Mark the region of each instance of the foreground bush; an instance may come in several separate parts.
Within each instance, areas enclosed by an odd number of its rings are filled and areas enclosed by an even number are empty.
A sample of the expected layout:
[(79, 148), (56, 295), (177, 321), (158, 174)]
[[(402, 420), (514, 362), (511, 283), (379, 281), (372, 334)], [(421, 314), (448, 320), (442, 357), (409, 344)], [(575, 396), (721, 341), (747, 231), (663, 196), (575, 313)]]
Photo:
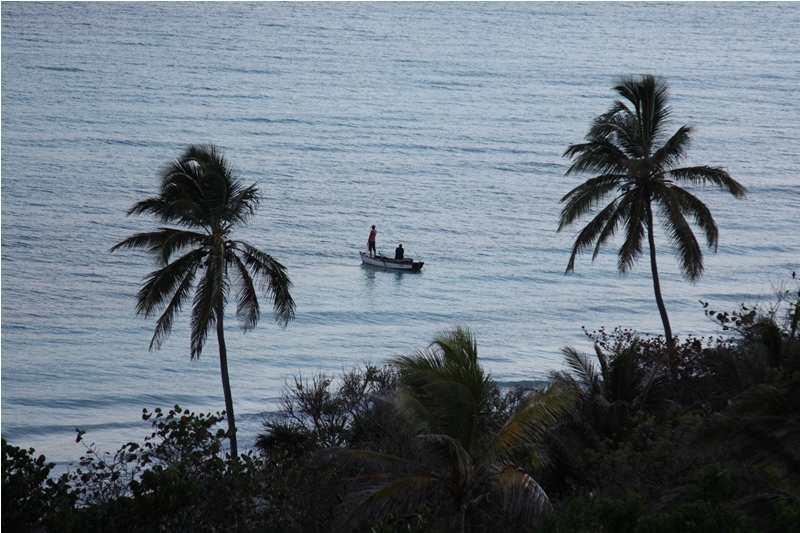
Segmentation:
[[(176, 406), (166, 413), (159, 409), (143, 413), (143, 418), (152, 422), (153, 431), (142, 444), (132, 442), (124, 445), (115, 454), (101, 453), (90, 444), (77, 469), (54, 480), (47, 478), (53, 465), (45, 463), (43, 457), (33, 461), (31, 453), (3, 444), (3, 525), (10, 531), (96, 532), (173, 532), (218, 531), (245, 532), (270, 530), (287, 531), (292, 527), (291, 519), (280, 510), (288, 502), (287, 480), (275, 474), (275, 470), (262, 458), (252, 453), (241, 454), (237, 459), (223, 452), (229, 432), (214, 428), (224, 421), (224, 414), (195, 414)], [(78, 441), (83, 439), (85, 433), (79, 430)]]
[(35, 456), (35, 450), (31, 448), (27, 450), (10, 445), (2, 438), (2, 530), (18, 532), (52, 530), (63, 526), (69, 528), (74, 520), (72, 514), (79, 494), (70, 486), (68, 476), (65, 474), (57, 478), (50, 478), (54, 463), (47, 463), (44, 455)]

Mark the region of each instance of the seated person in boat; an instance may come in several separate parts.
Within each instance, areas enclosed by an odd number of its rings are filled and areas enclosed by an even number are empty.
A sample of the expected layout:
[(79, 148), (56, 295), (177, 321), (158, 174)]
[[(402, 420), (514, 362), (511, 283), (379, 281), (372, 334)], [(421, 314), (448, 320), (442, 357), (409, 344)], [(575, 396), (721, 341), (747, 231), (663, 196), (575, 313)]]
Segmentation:
[(395, 250), (395, 258), (396, 260), (400, 260), (404, 259), (404, 250), (401, 243)]

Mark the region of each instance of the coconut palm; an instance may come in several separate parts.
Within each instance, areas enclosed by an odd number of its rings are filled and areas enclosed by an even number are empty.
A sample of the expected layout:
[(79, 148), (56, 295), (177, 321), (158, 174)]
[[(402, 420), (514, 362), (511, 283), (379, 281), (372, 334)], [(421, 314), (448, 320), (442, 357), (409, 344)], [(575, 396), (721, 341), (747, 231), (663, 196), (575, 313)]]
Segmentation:
[(619, 231), (624, 231), (624, 241), (618, 252), (618, 270), (626, 274), (641, 255), (643, 239), (647, 236), (655, 295), (667, 342), (672, 343), (672, 332), (661, 292), (657, 266), (654, 230), (654, 207), (666, 232), (685, 278), (691, 281), (697, 280), (703, 272), (703, 254), (691, 228), (687, 216), (703, 233), (709, 248), (716, 250), (718, 242), (718, 230), (708, 206), (678, 184), (699, 185), (715, 185), (738, 198), (744, 196), (746, 189), (720, 167), (700, 166), (683, 167), (677, 166), (685, 156), (691, 140), (692, 127), (682, 126), (668, 139), (665, 121), (670, 115), (668, 88), (663, 79), (648, 75), (640, 78), (626, 77), (614, 88), (623, 100), (617, 100), (608, 112), (595, 118), (584, 143), (572, 145), (563, 154), (573, 161), (566, 175), (588, 172), (598, 174), (568, 192), (560, 201), (567, 202), (561, 213), (558, 231), (565, 229), (610, 197), (611, 199), (577, 235), (566, 271), (573, 271), (577, 254), (594, 247), (593, 260), (597, 257), (602, 246)]
[(145, 278), (137, 297), (136, 312), (148, 318), (160, 313), (149, 349), (159, 348), (169, 335), (175, 318), (192, 293), (190, 358), (194, 360), (200, 356), (210, 330), (215, 327), (219, 348), (220, 366), (230, 437), (232, 457), (238, 455), (233, 404), (230, 388), (224, 332), (224, 314), (229, 295), (233, 294), (237, 301), (236, 315), (244, 332), (255, 327), (261, 317), (257, 291), (265, 292), (272, 299), (276, 322), (285, 327), (294, 316), (295, 304), (289, 292), (291, 284), (284, 267), (269, 255), (245, 242), (232, 239), (232, 229), (247, 222), (259, 204), (259, 194), (255, 185), (245, 186), (234, 174), (233, 168), (217, 149), (210, 145), (190, 145), (179, 158), (165, 167), (160, 176), (160, 189), (157, 196), (138, 202), (128, 211), (128, 215), (154, 214), (163, 223), (173, 223), (178, 227), (162, 227), (154, 231), (135, 234), (112, 247), (111, 252), (121, 249), (142, 249), (153, 255), (160, 267)]
[(402, 425), (413, 438), (414, 445), (397, 454), (363, 450), (338, 450), (335, 455), (349, 459), (360, 467), (361, 490), (354, 493), (356, 503), (348, 524), (367, 511), (398, 505), (412, 509), (422, 501), (437, 501), (453, 521), (451, 531), (464, 532), (467, 508), (492, 494), (498, 495), (510, 509), (523, 515), (536, 516), (550, 506), (547, 495), (535, 480), (518, 463), (539, 466), (548, 462), (541, 441), (544, 432), (568, 412), (572, 405), (573, 394), (559, 387), (552, 387), (524, 397), (508, 419), (498, 427), (491, 423), (490, 400), (496, 385), (477, 362), (477, 343), (468, 329), (459, 327), (452, 331), (438, 333), (429, 348), (395, 360), (404, 387), (394, 395), (392, 403)]
[(586, 424), (605, 437), (619, 438), (624, 435), (630, 425), (633, 415), (639, 411), (651, 406), (660, 399), (662, 381), (660, 376), (642, 363), (638, 350), (638, 341), (634, 341), (631, 345), (612, 349), (608, 355), (596, 344), (595, 351), (599, 365), (599, 370), (587, 355), (568, 347), (562, 350), (569, 371), (552, 371), (550, 377), (553, 382), (580, 392), (581, 415)]

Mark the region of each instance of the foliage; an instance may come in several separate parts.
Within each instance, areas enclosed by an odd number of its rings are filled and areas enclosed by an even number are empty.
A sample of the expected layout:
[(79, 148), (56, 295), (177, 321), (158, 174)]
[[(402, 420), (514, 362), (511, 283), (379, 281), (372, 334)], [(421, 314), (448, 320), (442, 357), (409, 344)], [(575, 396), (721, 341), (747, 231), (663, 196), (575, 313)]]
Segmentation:
[(67, 473), (57, 477), (50, 477), (55, 464), (47, 462), (44, 455), (35, 456), (35, 450), (31, 448), (27, 450), (9, 444), (2, 438), (2, 530), (22, 533), (28, 531), (51, 530), (58, 526), (68, 528), (74, 519), (70, 514), (77, 499), (77, 494), (70, 485)]
[(720, 453), (727, 457), (733, 457), (749, 465), (760, 473), (761, 478), (786, 491), (800, 496), (800, 410), (800, 383), (794, 383), (784, 386), (761, 385), (739, 395), (732, 403), (731, 408), (722, 413), (711, 415), (705, 422), (704, 436), (721, 448)]
[(800, 501), (794, 501), (791, 504), (785, 501), (781, 501), (776, 504), (774, 508), (777, 526), (785, 533), (800, 533)]
[(683, 502), (670, 512), (659, 514), (656, 518), (644, 517), (638, 530), (644, 533), (670, 533), (674, 531), (685, 531), (691, 533), (748, 533), (756, 531), (744, 512), (733, 509), (727, 504), (734, 495), (730, 471), (724, 469), (718, 464), (710, 464), (697, 475), (696, 484), (686, 495)]
[[(264, 432), (256, 438), (256, 448), (284, 474), (291, 493), (283, 508), (284, 513), (291, 516), (300, 531), (329, 531), (341, 515), (340, 502), (344, 495), (341, 484), (342, 469), (339, 464), (313, 460), (313, 452), (327, 449), (333, 445), (370, 449), (390, 449), (397, 445), (399, 430), (389, 412), (389, 406), (382, 400), (397, 385), (397, 371), (390, 366), (379, 367), (368, 363), (362, 366), (345, 371), (337, 380), (320, 373), (309, 379), (298, 376), (287, 382), (281, 393), (280, 403), (282, 408), (278, 415), (264, 422)], [(396, 515), (389, 514), (374, 524), (377, 532), (389, 527), (411, 527), (414, 532), (420, 521), (401, 513)]]
[[(769, 490), (777, 489), (800, 496), (800, 381), (800, 345), (797, 328), (800, 287), (788, 290), (785, 285), (776, 291), (777, 298), (771, 303), (761, 303), (750, 306), (743, 304), (731, 313), (714, 311), (707, 303), (703, 303), (705, 314), (724, 329), (735, 333), (736, 349), (719, 360), (720, 364), (715, 374), (716, 380), (726, 384), (729, 391), (727, 408), (711, 415), (705, 420), (703, 435), (705, 442), (718, 448), (720, 456), (745, 464), (757, 473), (758, 485), (767, 484)], [(742, 360), (750, 364), (743, 367)]]
[(224, 414), (196, 414), (176, 407), (165, 413), (160, 409), (143, 413), (143, 419), (152, 421), (153, 432), (140, 444), (131, 442), (124, 445), (114, 455), (98, 452), (93, 445), (86, 445), (87, 451), (72, 476), (72, 482), (79, 494), (80, 531), (157, 532), (228, 531), (239, 532), (262, 531), (271, 527), (286, 530), (293, 524), (284, 514), (275, 512), (276, 506), (282, 505), (288, 491), (279, 477), (275, 477), (265, 461), (249, 452), (235, 457), (223, 455), (225, 442), (230, 436), (229, 431), (214, 428), (224, 422)]
[(631, 423), (633, 415), (658, 401), (662, 386), (659, 366), (650, 364), (641, 356), (640, 341), (633, 337), (627, 342), (620, 341), (609, 347), (605, 341), (595, 342), (595, 351), (599, 366), (599, 370), (588, 357), (571, 348), (563, 349), (565, 361), (571, 372), (551, 372), (551, 380), (580, 392), (581, 404), (581, 416), (599, 436), (617, 439), (623, 437)]
[[(557, 423), (570, 407), (572, 400), (571, 394), (556, 386), (524, 397), (501, 427), (493, 427), (490, 411), (494, 385), (478, 363), (476, 341), (468, 330), (461, 327), (437, 334), (429, 348), (395, 360), (403, 387), (395, 392), (391, 403), (406, 435), (412, 436), (411, 446), (395, 455), (379, 451), (342, 449), (331, 451), (333, 456), (357, 468), (358, 473), (346, 504), (350, 517), (344, 526), (350, 527), (370, 511), (390, 511), (398, 505), (403, 509), (413, 509), (420, 505), (434, 505), (439, 515), (452, 531), (464, 531), (467, 511), (492, 495), (520, 517), (534, 517), (541, 514), (549, 505), (546, 494), (530, 475), (530, 467), (545, 464), (547, 459), (539, 443), (545, 431)], [(524, 454), (529, 469), (515, 463), (519, 454)]]
[(659, 422), (653, 417), (640, 413), (632, 419), (626, 438), (615, 441), (607, 438), (586, 442), (571, 464), (571, 470), (576, 481), (573, 490), (579, 493), (588, 490), (598, 495), (618, 498), (633, 490), (649, 499), (659, 499), (682, 485), (684, 478), (697, 468), (706, 457), (693, 446), (694, 434), (701, 418), (694, 414), (672, 415)]
[(753, 304), (749, 306), (744, 303), (731, 312), (719, 312), (709, 307), (709, 303), (701, 301), (706, 316), (721, 327), (722, 331), (731, 331), (735, 333), (740, 345), (753, 351), (759, 356), (766, 358), (766, 363), (770, 368), (779, 369), (790, 374), (800, 373), (800, 330), (798, 326), (800, 322), (800, 282), (795, 281), (795, 286), (790, 290), (786, 284), (774, 288), (775, 299), (770, 302)]
[(238, 454), (232, 398), (229, 380), (223, 322), (227, 302), (232, 293), (237, 302), (236, 314), (243, 332), (255, 328), (260, 318), (258, 291), (268, 294), (272, 300), (276, 321), (284, 327), (294, 316), (295, 304), (289, 292), (291, 284), (284, 267), (269, 255), (246, 242), (233, 239), (231, 233), (235, 227), (246, 223), (254, 214), (260, 200), (256, 185), (245, 186), (236, 175), (231, 165), (214, 146), (190, 145), (179, 158), (162, 169), (159, 195), (138, 202), (128, 211), (128, 215), (152, 214), (163, 223), (173, 223), (178, 227), (162, 227), (155, 231), (135, 234), (112, 247), (111, 252), (122, 249), (141, 249), (153, 256), (159, 268), (146, 277), (137, 296), (136, 313), (149, 317), (160, 314), (149, 348), (158, 348), (168, 337), (175, 318), (194, 290), (191, 317), (191, 359), (200, 356), (210, 330), (216, 329), (232, 456)]
[(715, 463), (705, 467), (698, 475), (694, 485), (670, 511), (654, 514), (648, 512), (646, 500), (635, 492), (629, 492), (622, 498), (594, 498), (590, 496), (589, 500), (574, 500), (563, 513), (552, 514), (545, 522), (542, 530), (546, 533), (587, 533), (591, 532), (638, 533), (670, 533), (678, 531), (700, 533), (749, 533), (757, 531), (744, 512), (735, 510), (730, 504), (735, 495), (731, 482), (731, 473)]
[(644, 503), (643, 498), (634, 492), (630, 492), (624, 499), (596, 498), (592, 495), (586, 498), (580, 498), (572, 500), (564, 511), (551, 513), (543, 522), (542, 533), (635, 533), (643, 512)]
[(598, 116), (594, 121), (584, 143), (571, 145), (563, 155), (574, 160), (566, 174), (590, 172), (597, 175), (567, 193), (561, 200), (566, 203), (561, 213), (558, 231), (562, 231), (593, 210), (608, 198), (612, 199), (577, 235), (566, 271), (573, 271), (577, 254), (594, 248), (593, 260), (597, 257), (603, 245), (619, 231), (624, 232), (624, 241), (618, 252), (618, 270), (626, 274), (641, 256), (645, 234), (648, 240), (651, 268), (657, 303), (664, 327), (666, 342), (672, 342), (672, 333), (661, 293), (657, 267), (654, 234), (654, 212), (655, 208), (679, 263), (682, 274), (691, 281), (697, 280), (703, 272), (703, 253), (691, 229), (690, 220), (702, 230), (708, 247), (715, 250), (718, 242), (718, 229), (708, 207), (679, 184), (716, 186), (739, 198), (745, 194), (745, 188), (731, 177), (723, 168), (705, 166), (679, 167), (691, 141), (691, 126), (682, 126), (669, 138), (665, 128), (671, 112), (667, 84), (663, 79), (648, 75), (640, 78), (624, 77), (614, 89), (622, 99), (616, 100), (607, 113)]
[(264, 451), (277, 448), (287, 450), (294, 454), (326, 447), (349, 446), (379, 446), (378, 441), (386, 438), (390, 431), (384, 427), (386, 406), (382, 399), (397, 387), (397, 372), (391, 367), (381, 367), (367, 363), (362, 367), (354, 368), (346, 372), (336, 381), (324, 374), (315, 375), (310, 380), (296, 375), (291, 383), (287, 383), (281, 394), (279, 417), (264, 422), (265, 433), (258, 437), (255, 445)]

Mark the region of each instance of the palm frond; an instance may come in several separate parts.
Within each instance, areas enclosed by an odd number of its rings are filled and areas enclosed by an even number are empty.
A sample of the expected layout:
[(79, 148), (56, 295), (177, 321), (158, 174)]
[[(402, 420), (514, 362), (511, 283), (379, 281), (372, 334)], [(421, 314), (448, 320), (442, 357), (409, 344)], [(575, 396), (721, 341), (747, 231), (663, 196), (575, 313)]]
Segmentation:
[(628, 119), (633, 114), (625, 103), (616, 99), (611, 108), (606, 113), (602, 114), (595, 118), (585, 138), (588, 139), (604, 139), (615, 143), (620, 135), (626, 135), (629, 133), (620, 129), (627, 127)]
[(641, 191), (632, 191), (625, 196), (625, 239), (618, 253), (618, 270), (623, 274), (628, 273), (642, 253), (642, 245), (645, 234), (646, 226), (647, 200), (642, 197)]
[(746, 194), (748, 189), (734, 179), (722, 167), (699, 166), (671, 169), (665, 174), (678, 182), (685, 182), (697, 185), (714, 185), (729, 192), (736, 198), (743, 198)]
[(586, 251), (596, 245), (595, 253), (593, 255), (593, 259), (597, 257), (600, 247), (605, 241), (598, 240), (599, 235), (604, 234), (607, 238), (613, 235), (617, 226), (621, 220), (618, 200), (616, 199), (598, 213), (579, 233), (576, 238), (565, 273), (573, 272), (577, 255)]
[(232, 193), (227, 205), (225, 220), (230, 224), (242, 224), (247, 222), (253, 215), (260, 202), (260, 196), (257, 187), (254, 185), (244, 188), (239, 182), (235, 182)]
[(613, 107), (606, 113), (596, 118), (590, 129), (587, 138), (593, 139), (599, 136), (609, 141), (621, 151), (625, 156), (624, 164), (628, 164), (631, 159), (640, 159), (644, 156), (641, 141), (641, 133), (637, 120), (637, 115), (622, 102), (616, 101)]
[(574, 160), (564, 176), (577, 173), (590, 172), (597, 172), (601, 174), (620, 174), (625, 172), (628, 157), (622, 149), (610, 140), (599, 138), (592, 138), (589, 142), (572, 145), (564, 152), (563, 157)]
[(574, 405), (576, 398), (576, 392), (557, 385), (552, 385), (546, 389), (527, 396), (520, 401), (513, 414), (495, 434), (490, 445), (486, 447), (494, 453), (501, 453), (505, 450), (509, 450), (520, 443), (529, 443), (539, 441), (545, 431), (555, 425), (570, 412)]
[(161, 246), (161, 257), (164, 263), (168, 262), (173, 254), (184, 250), (192, 245), (196, 246), (205, 244), (207, 236), (193, 231), (181, 230), (164, 228), (166, 235), (165, 239)]
[(397, 358), (392, 362), (399, 368), (401, 381), (409, 387), (412, 394), (431, 412), (442, 432), (458, 440), (468, 450), (472, 450), (487, 405), (490, 388), (490, 380), (477, 361), (477, 342), (468, 328), (458, 327), (451, 332), (438, 332), (427, 350)]
[(260, 288), (270, 296), (273, 302), (273, 307), (276, 322), (282, 326), (286, 326), (294, 317), (296, 305), (290, 294), (291, 282), (286, 272), (286, 268), (269, 255), (244, 242), (236, 241), (233, 246), (243, 251), (244, 263), (252, 273), (256, 283), (260, 284)]
[(524, 517), (539, 517), (552, 508), (548, 496), (539, 484), (527, 474), (509, 466), (491, 478), (501, 491), (504, 507), (513, 514)]
[(618, 227), (630, 218), (630, 210), (634, 199), (630, 193), (623, 195), (614, 208), (614, 211), (611, 216), (602, 227), (600, 232), (595, 237), (596, 242), (594, 251), (592, 255), (592, 261), (596, 260), (602, 248), (616, 233)]
[[(180, 311), (190, 292), (193, 286), (196, 273), (196, 265), (187, 270), (182, 280), (175, 290), (172, 298), (157, 321), (155, 330), (149, 346), (150, 351), (154, 348), (159, 349), (170, 333), (176, 315)], [(197, 259), (198, 264), (202, 258)]]
[(253, 281), (245, 265), (234, 250), (230, 250), (230, 257), (235, 273), (233, 284), (235, 288), (237, 301), (237, 308), (236, 313), (242, 329), (246, 331), (252, 329), (257, 325), (260, 315), (260, 310), (257, 295)]
[(467, 476), (471, 474), (472, 466), (472, 458), (470, 453), (462, 444), (459, 440), (445, 434), (440, 434), (431, 433), (420, 435), (418, 438), (430, 447), (432, 445), (437, 451), (437, 456), (442, 457), (445, 461), (439, 463), (437, 469), (450, 470), (455, 470), (461, 476)]
[(480, 424), (481, 407), (482, 391), (458, 381), (447, 379), (438, 379), (430, 383), (424, 388), (421, 401), (434, 413), (440, 431), (459, 441), (465, 449), (471, 450), (475, 443), (477, 430)]
[(170, 256), (177, 251), (184, 249), (191, 244), (202, 244), (205, 236), (201, 234), (173, 228), (160, 228), (157, 231), (134, 234), (115, 245), (109, 250), (112, 252), (127, 249), (143, 249), (161, 259), (162, 264), (168, 263)]
[(426, 465), (417, 461), (395, 455), (369, 450), (360, 450), (349, 448), (325, 448), (318, 453), (314, 460), (324, 460), (335, 459), (342, 462), (342, 467), (347, 468), (353, 466), (357, 467), (362, 474), (385, 473), (392, 475), (404, 475), (408, 473), (427, 469)]
[(354, 494), (350, 498), (361, 502), (352, 512), (344, 514), (342, 521), (336, 525), (334, 531), (338, 532), (351, 531), (354, 525), (369, 512), (379, 513), (391, 505), (400, 505), (405, 509), (414, 509), (416, 505), (424, 500), (430, 490), (441, 484), (440, 480), (426, 476), (409, 476), (372, 485), (368, 485), (362, 490)]
[(438, 331), (428, 349), (396, 358), (393, 362), (400, 371), (402, 381), (418, 392), (434, 383), (451, 381), (459, 383), (468, 388), (479, 405), (484, 397), (484, 389), (488, 377), (478, 363), (477, 342), (469, 329), (458, 325), (453, 331)]
[(647, 375), (641, 367), (636, 340), (632, 345), (623, 350), (616, 351), (608, 365), (608, 369), (604, 379), (604, 387), (607, 400), (612, 403), (620, 401), (636, 406), (643, 401), (642, 394), (647, 387)]
[(680, 203), (682, 212), (686, 215), (691, 215), (695, 223), (704, 233), (708, 247), (716, 251), (718, 244), (718, 229), (710, 210), (702, 201), (687, 191), (677, 186), (671, 186), (668, 190), (676, 197)]
[(189, 162), (174, 161), (162, 171), (161, 180), (161, 193), (159, 197), (159, 204), (155, 204), (151, 207), (150, 212), (160, 217), (163, 222), (172, 221), (188, 227), (212, 227), (212, 215), (207, 204), (204, 200), (204, 193), (203, 188), (204, 178), (197, 167)]
[(411, 433), (415, 435), (438, 432), (440, 430), (437, 417), (428, 405), (423, 402), (416, 396), (404, 391), (397, 391), (395, 394), (395, 400), (394, 404), (399, 418)]
[(560, 202), (567, 202), (561, 212), (557, 233), (599, 205), (602, 200), (620, 187), (621, 182), (625, 180), (625, 175), (615, 174), (605, 174), (590, 179), (573, 189), (562, 198)]
[(577, 375), (577, 381), (588, 394), (600, 394), (600, 377), (594, 365), (586, 354), (580, 353), (572, 347), (566, 347), (561, 350), (568, 366), (573, 371), (573, 377)]
[(200, 185), (201, 197), (198, 202), (210, 216), (214, 224), (223, 227), (245, 223), (254, 213), (260, 201), (259, 192), (255, 184), (246, 187), (237, 176), (234, 168), (214, 145), (194, 145), (188, 147), (179, 161), (183, 164), (191, 166), (199, 175), (197, 181)]
[(172, 299), (177, 287), (184, 281), (186, 277), (194, 272), (199, 265), (203, 255), (203, 250), (193, 250), (182, 257), (147, 275), (137, 295), (136, 313), (141, 314), (148, 318), (162, 309), (168, 299)]
[(153, 197), (135, 203), (125, 214), (129, 216), (133, 215), (152, 214), (160, 218), (162, 215), (168, 204), (162, 197)]
[(477, 371), (482, 374), (477, 361), (478, 356), (477, 341), (472, 333), (468, 328), (462, 326), (458, 326), (452, 330), (440, 331), (436, 333), (430, 346), (438, 349), (442, 356), (446, 366), (452, 370), (456, 369), (471, 372)]
[(649, 75), (640, 77), (630, 76), (623, 77), (615, 88), (618, 94), (629, 101), (634, 106), (636, 114), (636, 123), (641, 133), (640, 144), (642, 151), (641, 157), (650, 157), (652, 153), (652, 147), (658, 143), (662, 135), (662, 124), (669, 116), (671, 111), (668, 105), (669, 93), (667, 84), (662, 78)]
[(208, 334), (208, 330), (222, 320), (228, 292), (228, 282), (225, 273), (225, 257), (224, 252), (217, 251), (210, 256), (205, 273), (198, 282), (193, 303), (190, 325), (191, 329), (190, 357), (194, 359), (200, 356)]
[[(658, 203), (661, 221), (667, 231), (668, 238), (673, 247), (674, 253), (678, 260), (681, 271), (685, 278), (691, 281), (699, 279), (703, 271), (703, 254), (691, 228), (683, 213), (685, 196), (678, 196), (675, 191), (679, 188), (665, 186), (658, 189), (654, 192)], [(713, 238), (716, 242), (716, 234)]]
[(668, 169), (674, 167), (678, 162), (684, 158), (691, 143), (691, 136), (692, 128), (689, 126), (681, 126), (665, 144), (654, 153), (652, 158), (659, 168)]

